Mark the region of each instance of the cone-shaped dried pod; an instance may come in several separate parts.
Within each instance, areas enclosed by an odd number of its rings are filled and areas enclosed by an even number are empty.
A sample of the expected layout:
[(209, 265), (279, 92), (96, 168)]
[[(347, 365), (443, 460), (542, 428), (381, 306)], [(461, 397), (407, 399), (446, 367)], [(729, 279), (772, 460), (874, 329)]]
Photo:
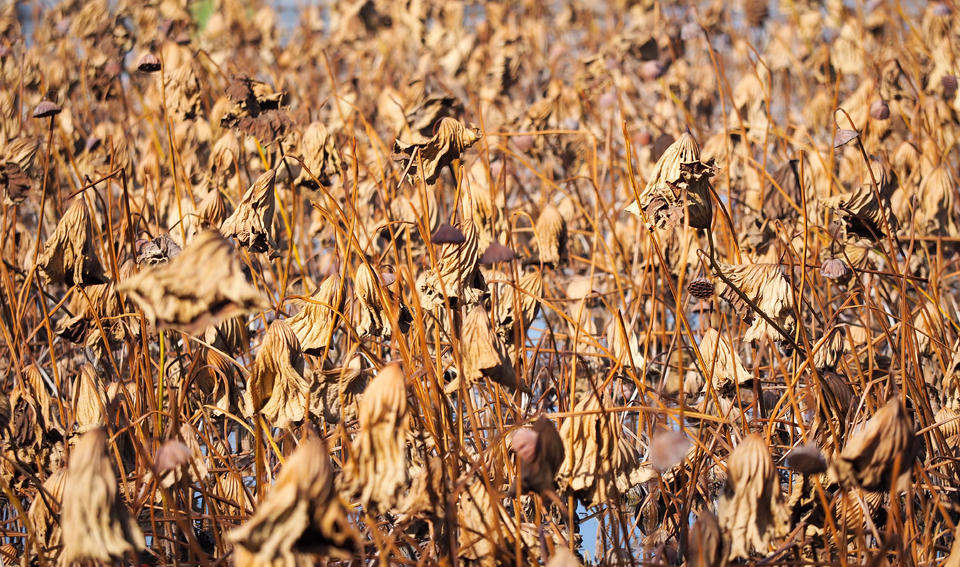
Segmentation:
[(187, 60), (171, 72), (165, 76), (164, 87), (166, 94), (166, 102), (167, 110), (177, 117), (180, 121), (194, 118), (201, 109), (201, 86), (196, 66), (192, 60)]
[(505, 347), (491, 327), (488, 314), (482, 306), (477, 305), (472, 307), (463, 320), (461, 327), (461, 353), (463, 361), (463, 376), (468, 387), (485, 378), (495, 381), (511, 389), (516, 389), (520, 385)]
[(479, 275), (478, 270), (479, 249), (477, 232), (472, 222), (465, 222), (460, 227), (465, 237), (465, 241), (458, 244), (446, 244), (441, 247), (435, 267), (430, 267), (419, 275), (416, 282), (416, 287), (421, 304), (424, 309), (434, 309), (443, 305), (446, 298), (454, 302), (475, 303), (480, 298), (480, 292), (475, 283)]
[(839, 324), (833, 326), (828, 333), (819, 340), (814, 346), (814, 364), (819, 371), (830, 370), (835, 370), (846, 350), (846, 325)]
[(84, 433), (71, 453), (64, 486), (60, 522), (63, 544), (60, 561), (64, 565), (90, 560), (110, 563), (130, 553), (144, 549), (144, 537), (137, 523), (130, 517), (119, 493), (117, 482), (107, 455), (107, 435), (102, 429), (97, 428)]
[(930, 235), (947, 235), (954, 236), (958, 235), (954, 209), (956, 187), (949, 170), (945, 164), (941, 164), (925, 175), (920, 187), (919, 194), (921, 198), (917, 209), (915, 223), (921, 234)]
[(255, 252), (264, 252), (275, 248), (272, 236), (272, 227), (275, 209), (275, 197), (274, 193), (275, 179), (275, 169), (270, 169), (259, 176), (255, 182), (245, 194), (232, 215), (225, 220), (219, 229), (226, 236), (235, 238), (241, 245)]
[(338, 275), (331, 275), (324, 280), (308, 301), (303, 302), (303, 308), (287, 322), (299, 340), (304, 353), (319, 356), (330, 347), (333, 335), (341, 319), (345, 303), (345, 296), (341, 279)]
[(389, 315), (382, 303), (377, 275), (368, 264), (362, 263), (358, 266), (354, 279), (354, 289), (357, 300), (356, 307), (356, 316), (357, 320), (355, 326), (358, 336), (363, 337), (374, 336), (389, 337), (392, 331)]
[(253, 516), (239, 527), (229, 532), (227, 539), (244, 551), (244, 561), (236, 562), (239, 567), (270, 565), (296, 565), (300, 554), (321, 554), (344, 558), (359, 548), (359, 538), (347, 518), (347, 509), (341, 502), (335, 489), (333, 472), (327, 448), (322, 439), (312, 437), (303, 441), (287, 460), (270, 491), (259, 504)]
[(725, 558), (722, 534), (716, 516), (708, 510), (702, 510), (692, 528), (690, 532), (686, 557), (689, 567), (721, 567), (724, 563)]
[(720, 336), (716, 330), (711, 328), (706, 331), (698, 347), (705, 366), (705, 372), (710, 378), (714, 388), (719, 392), (728, 393), (738, 385), (743, 385), (753, 380), (754, 376), (744, 367), (737, 352), (726, 338)]
[(334, 144), (334, 138), (328, 131), (325, 125), (320, 122), (312, 122), (304, 132), (300, 146), (300, 150), (303, 157), (303, 162), (306, 167), (299, 175), (297, 183), (312, 186), (316, 185), (315, 177), (322, 184), (329, 184), (331, 175), (342, 173), (342, 163), (338, 152)]
[[(793, 295), (790, 285), (778, 264), (765, 264), (761, 263), (734, 265), (718, 262), (719, 271), (741, 292), (772, 320), (790, 334), (796, 325), (793, 310)], [(783, 340), (779, 332), (764, 319), (756, 314), (748, 303), (725, 282), (718, 278), (717, 291), (720, 296), (731, 304), (739, 316), (751, 325), (742, 339), (747, 342), (756, 341), (766, 336), (774, 340)]]
[(542, 263), (557, 265), (566, 257), (567, 232), (566, 223), (559, 211), (554, 205), (548, 204), (543, 210), (537, 220), (534, 230), (539, 252), (539, 258)]
[(558, 431), (553, 422), (541, 415), (531, 426), (520, 428), (509, 437), (508, 446), (516, 455), (522, 490), (543, 494), (556, 489), (556, 476), (564, 461), (564, 445)]
[(516, 330), (518, 326), (521, 338), (526, 336), (527, 331), (533, 321), (537, 316), (543, 296), (543, 281), (540, 271), (534, 271), (522, 276), (517, 283), (519, 290), (515, 288), (505, 275), (501, 274), (490, 279), (503, 280), (490, 284), (495, 296), (494, 315), (496, 322), (498, 336), (507, 344), (513, 344), (517, 341)]
[(264, 299), (243, 273), (239, 259), (232, 244), (215, 231), (207, 231), (197, 235), (181, 253), (168, 263), (152, 267), (129, 278), (120, 285), (119, 291), (125, 293), (140, 306), (151, 323), (179, 327), (191, 332), (199, 331), (226, 318), (267, 307)]
[(302, 421), (307, 411), (307, 405), (312, 383), (312, 374), (309, 380), (304, 373), (304, 360), (299, 341), (287, 322), (282, 320), (275, 320), (268, 328), (253, 365), (244, 397), (247, 414), (251, 415), (259, 410), (271, 425), (278, 427), (286, 427), (289, 423)]
[(649, 182), (639, 196), (638, 200), (626, 208), (628, 212), (641, 216), (641, 208), (644, 212), (648, 223), (660, 228), (683, 223), (684, 207), (689, 218), (690, 226), (696, 228), (710, 228), (713, 210), (710, 198), (709, 178), (713, 176), (713, 167), (700, 162), (700, 150), (694, 138), (688, 133), (684, 133), (672, 144), (666, 150), (656, 163)]
[(86, 203), (81, 195), (74, 198), (73, 202), (58, 223), (52, 235), (48, 238), (38, 259), (38, 266), (42, 274), (47, 281), (64, 283), (69, 286), (77, 285), (84, 286), (106, 282), (102, 266), (96, 253), (91, 221)]
[(56, 517), (60, 510), (66, 478), (66, 468), (62, 467), (52, 474), (43, 482), (42, 490), (37, 493), (28, 511), (28, 515), (35, 534), (42, 547), (47, 550), (58, 547), (61, 539), (61, 532)]
[(728, 559), (732, 560), (748, 558), (751, 552), (766, 553), (773, 538), (785, 535), (789, 527), (790, 511), (784, 503), (780, 489), (777, 473), (764, 439), (760, 435), (752, 434), (743, 439), (728, 457), (728, 471), (727, 488), (719, 503), (719, 515), (720, 525), (726, 540), (730, 546)]
[(406, 140), (397, 139), (394, 144), (393, 150), (396, 160), (403, 162), (405, 167), (409, 162), (409, 175), (413, 178), (418, 177), (418, 169), (422, 162), (423, 170), (422, 174), (427, 184), (435, 183), (443, 168), (455, 161), (460, 159), (463, 153), (478, 141), (483, 136), (478, 128), (468, 127), (457, 119), (450, 117), (445, 117), (438, 123), (436, 134), (425, 142), (418, 140)]
[(406, 457), (407, 417), (407, 404), (405, 376), (398, 362), (386, 366), (371, 380), (360, 399), (358, 407), (360, 430), (357, 436), (351, 474), (354, 485), (359, 487), (361, 504), (366, 509), (378, 510), (385, 513), (395, 508), (402, 500), (411, 483), (409, 464)]
[(205, 229), (216, 229), (220, 227), (227, 217), (227, 208), (222, 195), (219, 190), (212, 187), (208, 193), (199, 204), (197, 214), (199, 218), (201, 227)]
[(844, 446), (842, 452), (831, 461), (831, 470), (836, 478), (846, 486), (858, 486), (870, 490), (889, 489), (894, 471), (898, 476), (898, 484), (909, 479), (915, 456), (915, 437), (912, 421), (898, 399), (891, 399), (881, 408), (858, 430), (854, 430)]
[(105, 391), (96, 372), (92, 366), (85, 364), (81, 369), (77, 379), (75, 409), (75, 417), (78, 431), (82, 433), (106, 424), (106, 408), (107, 400)]

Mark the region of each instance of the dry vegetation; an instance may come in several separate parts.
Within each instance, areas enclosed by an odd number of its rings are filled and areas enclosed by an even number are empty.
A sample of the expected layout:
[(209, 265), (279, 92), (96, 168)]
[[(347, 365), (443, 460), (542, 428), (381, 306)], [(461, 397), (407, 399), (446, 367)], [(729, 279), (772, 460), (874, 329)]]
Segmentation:
[(285, 32), (273, 7), (255, 0), (9, 2), (0, 15), (0, 442), (0, 563), (38, 566), (130, 563), (168, 565), (671, 565), (960, 565), (960, 276), (958, 217), (960, 13), (946, 3), (806, 1), (718, 0), (677, 7), (640, 1), (491, 3), (369, 0), (298, 9)]

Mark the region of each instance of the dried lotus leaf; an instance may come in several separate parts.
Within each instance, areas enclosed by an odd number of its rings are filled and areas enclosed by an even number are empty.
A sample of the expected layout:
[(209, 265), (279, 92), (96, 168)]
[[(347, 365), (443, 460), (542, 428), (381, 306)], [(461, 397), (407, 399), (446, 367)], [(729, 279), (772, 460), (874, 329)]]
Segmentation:
[(66, 468), (62, 467), (52, 474), (43, 482), (42, 488), (35, 497), (28, 511), (30, 522), (42, 546), (46, 549), (52, 549), (60, 546), (61, 534), (60, 527), (56, 519), (60, 509), (66, 480)]
[(355, 442), (355, 460), (350, 462), (353, 468), (351, 476), (354, 483), (360, 490), (360, 501), (364, 507), (378, 510), (385, 513), (396, 507), (403, 499), (411, 484), (410, 469), (406, 454), (406, 439), (408, 431), (405, 377), (399, 363), (394, 363), (384, 367), (369, 383), (358, 403), (358, 414), (360, 429)]
[(240, 262), (232, 245), (216, 232), (206, 231), (196, 236), (179, 255), (169, 262), (140, 272), (122, 283), (119, 290), (127, 294), (140, 306), (151, 323), (183, 328), (189, 332), (197, 332), (225, 318), (265, 308), (266, 304), (260, 293), (251, 284), (242, 271)]
[(268, 328), (253, 364), (244, 398), (246, 414), (251, 415), (260, 411), (272, 426), (284, 428), (290, 423), (303, 421), (308, 409), (308, 402), (313, 384), (313, 375), (305, 370), (304, 360), (299, 341), (288, 323), (282, 320), (275, 320)]
[(320, 355), (331, 346), (333, 334), (336, 330), (341, 319), (345, 303), (345, 296), (340, 276), (332, 275), (326, 278), (311, 297), (309, 301), (304, 301), (302, 309), (287, 322), (299, 340), (304, 353), (314, 355)]
[(83, 434), (71, 454), (64, 487), (60, 522), (63, 544), (60, 558), (61, 564), (66, 565), (86, 560), (102, 561), (108, 563), (144, 548), (144, 536), (138, 525), (129, 515), (119, 491), (116, 478), (107, 455), (107, 435), (98, 427)]
[(219, 229), (225, 236), (235, 238), (241, 246), (248, 248), (254, 252), (264, 252), (277, 249), (271, 233), (275, 210), (275, 197), (274, 192), (276, 172), (273, 168), (259, 176), (255, 182), (246, 192), (232, 215), (225, 220)]
[(196, 63), (191, 59), (187, 59), (165, 76), (163, 88), (167, 94), (166, 102), (167, 110), (177, 117), (180, 121), (194, 118), (201, 109), (201, 102), (200, 97), (202, 88), (199, 77), (199, 69)]
[(82, 286), (105, 283), (106, 279), (94, 246), (94, 236), (88, 207), (82, 195), (75, 197), (71, 205), (61, 218), (54, 231), (47, 240), (37, 260), (38, 268), (47, 281), (64, 283), (69, 286), (77, 285)]
[(915, 437), (912, 421), (899, 399), (891, 399), (882, 407), (858, 430), (854, 430), (845, 444), (842, 451), (831, 462), (831, 471), (840, 482), (848, 486), (857, 486), (870, 490), (880, 490), (890, 488), (891, 473), (898, 473), (898, 486), (909, 479), (915, 456)]
[(765, 442), (761, 436), (751, 433), (731, 452), (727, 462), (728, 473), (727, 488), (719, 503), (719, 517), (721, 529), (730, 546), (728, 559), (732, 560), (748, 558), (751, 552), (767, 553), (773, 539), (784, 536), (789, 528), (790, 512), (783, 500), (776, 470)]
[(307, 128), (300, 143), (300, 147), (305, 167), (298, 176), (297, 183), (313, 186), (317, 183), (313, 180), (318, 179), (321, 184), (328, 185), (332, 175), (342, 173), (343, 165), (334, 142), (334, 137), (330, 134), (325, 125), (320, 122), (313, 122)]
[(239, 527), (229, 532), (226, 538), (247, 554), (245, 565), (268, 565), (275, 561), (281, 561), (286, 565), (296, 564), (302, 554), (321, 554), (345, 558), (358, 549), (360, 544), (358, 536), (347, 518), (347, 510), (336, 492), (332, 467), (326, 445), (322, 439), (312, 437), (303, 441), (287, 460), (270, 491), (257, 507), (254, 515)]
[[(745, 296), (749, 299), (765, 314), (787, 332), (792, 332), (795, 326), (795, 316), (793, 310), (793, 294), (791, 286), (778, 264), (753, 263), (734, 265), (717, 262), (719, 272), (735, 286)], [(766, 336), (774, 340), (784, 340), (791, 337), (784, 337), (762, 317), (756, 314), (751, 306), (733, 289), (720, 278), (716, 287), (718, 295), (730, 303), (740, 317), (751, 325), (742, 339), (747, 342), (754, 342)]]
[(726, 338), (720, 336), (716, 330), (711, 328), (705, 332), (698, 347), (705, 366), (706, 374), (710, 376), (714, 387), (719, 392), (728, 392), (737, 385), (741, 385), (754, 380), (754, 376), (744, 367), (737, 352)]
[(371, 336), (389, 337), (392, 332), (392, 326), (387, 312), (381, 300), (380, 287), (377, 276), (371, 267), (366, 263), (362, 263), (358, 266), (354, 279), (354, 289), (357, 300), (356, 306), (357, 312), (356, 332), (361, 338)]
[(97, 428), (106, 424), (106, 415), (107, 397), (103, 386), (96, 372), (92, 366), (87, 364), (82, 367), (77, 380), (75, 409), (76, 413), (75, 417), (78, 430), (81, 433)]
[(559, 211), (554, 205), (548, 204), (543, 210), (537, 220), (534, 230), (539, 252), (539, 258), (542, 263), (557, 265), (566, 257), (567, 235), (566, 223)]
[(463, 153), (478, 141), (483, 136), (478, 128), (469, 128), (457, 119), (445, 116), (438, 124), (436, 134), (428, 140), (407, 140), (397, 139), (394, 144), (393, 152), (396, 158), (409, 165), (409, 175), (415, 179), (418, 174), (418, 168), (422, 162), (423, 168), (423, 177), (427, 184), (434, 184), (445, 167), (460, 159)]
[[(464, 318), (461, 327), (461, 342), (463, 365), (463, 376), (468, 386), (486, 378), (497, 382), (513, 390), (520, 386), (511, 361), (504, 345), (491, 328), (488, 313), (480, 306), (473, 306)], [(451, 383), (446, 390), (450, 392), (454, 390), (456, 383)]]
[(461, 226), (466, 241), (459, 244), (445, 244), (440, 249), (435, 266), (430, 267), (419, 275), (416, 281), (416, 287), (423, 309), (434, 309), (443, 305), (446, 299), (456, 302), (461, 301), (470, 304), (479, 300), (480, 295), (478, 263), (479, 253), (478, 234), (472, 222), (465, 222)]

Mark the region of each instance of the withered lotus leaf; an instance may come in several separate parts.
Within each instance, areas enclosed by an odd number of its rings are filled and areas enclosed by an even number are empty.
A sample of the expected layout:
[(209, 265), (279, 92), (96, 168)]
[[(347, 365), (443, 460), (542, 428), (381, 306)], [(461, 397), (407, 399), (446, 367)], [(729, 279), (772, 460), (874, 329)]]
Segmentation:
[(366, 264), (359, 264), (354, 279), (354, 290), (357, 301), (355, 305), (357, 310), (356, 315), (357, 320), (355, 326), (357, 333), (360, 337), (374, 336), (389, 337), (392, 331), (391, 322), (381, 299), (381, 294), (378, 278), (372, 268)]
[(719, 392), (728, 392), (737, 385), (742, 385), (753, 380), (754, 376), (744, 367), (738, 354), (727, 339), (720, 336), (716, 330), (711, 328), (706, 331), (698, 347), (705, 366), (706, 375), (711, 379), (714, 388)]
[(301, 310), (293, 317), (287, 321), (299, 341), (304, 353), (314, 355), (320, 355), (330, 347), (333, 335), (341, 319), (345, 303), (345, 296), (341, 279), (338, 275), (331, 275), (324, 280), (308, 301), (303, 301)]
[(83, 195), (77, 195), (58, 223), (54, 231), (47, 240), (38, 258), (38, 268), (47, 281), (64, 283), (69, 286), (76, 285), (82, 286), (105, 283), (106, 279), (94, 245), (95, 240), (88, 208)]
[(63, 547), (60, 558), (61, 565), (66, 565), (87, 560), (100, 561), (108, 563), (144, 548), (144, 536), (136, 522), (129, 516), (118, 489), (117, 481), (107, 455), (107, 435), (98, 427), (83, 434), (71, 454), (64, 485), (60, 524), (62, 532)]
[(727, 487), (719, 502), (719, 520), (725, 539), (729, 544), (729, 560), (747, 558), (753, 550), (765, 554), (774, 538), (784, 536), (789, 526), (790, 511), (783, 501), (776, 470), (764, 439), (760, 435), (752, 434), (744, 438), (731, 453), (727, 462), (728, 472)]
[(893, 398), (882, 407), (858, 430), (854, 430), (841, 451), (831, 462), (831, 469), (838, 480), (849, 486), (857, 486), (867, 489), (889, 489), (892, 473), (896, 472), (898, 476), (898, 485), (902, 486), (902, 481), (909, 479), (913, 467), (915, 437), (912, 421), (899, 399)]
[(313, 122), (307, 128), (303, 135), (301, 143), (301, 151), (306, 169), (301, 172), (296, 182), (310, 186), (315, 184), (314, 178), (325, 184), (329, 184), (332, 175), (341, 173), (343, 168), (342, 161), (334, 143), (334, 138), (323, 124), (319, 122)]
[[(795, 317), (793, 309), (793, 292), (779, 264), (758, 263), (734, 265), (718, 262), (719, 271), (742, 293), (754, 303), (756, 307), (787, 332), (792, 332), (795, 326)], [(717, 294), (731, 304), (740, 317), (751, 325), (743, 337), (744, 342), (752, 342), (767, 337), (773, 340), (784, 340), (780, 333), (762, 317), (756, 314), (753, 309), (738, 293), (722, 280), (717, 281)]]
[(477, 231), (472, 222), (465, 222), (460, 227), (465, 237), (464, 242), (457, 244), (446, 244), (440, 247), (435, 267), (430, 267), (419, 275), (415, 283), (421, 305), (426, 309), (434, 309), (443, 305), (446, 298), (456, 302), (462, 301), (468, 304), (476, 302), (480, 296), (480, 290), (476, 283), (480, 275), (478, 270), (479, 248)]
[(247, 414), (252, 415), (259, 410), (274, 427), (286, 427), (289, 423), (303, 421), (308, 409), (308, 401), (312, 386), (313, 376), (305, 374), (305, 364), (299, 341), (288, 323), (282, 320), (275, 320), (268, 328), (253, 364), (244, 398)]
[(423, 164), (423, 177), (427, 184), (434, 184), (437, 180), (444, 167), (461, 158), (462, 154), (479, 140), (482, 136), (480, 129), (468, 127), (458, 120), (451, 117), (443, 117), (437, 126), (437, 132), (433, 137), (425, 141), (417, 140), (406, 141), (401, 139), (395, 141), (393, 149), (396, 158), (406, 164), (410, 163), (409, 176), (417, 177), (419, 164)]
[(519, 329), (521, 339), (526, 336), (527, 331), (537, 316), (543, 296), (543, 280), (540, 271), (534, 271), (522, 276), (515, 287), (505, 274), (496, 274), (488, 279), (497, 281), (491, 281), (489, 285), (495, 299), (493, 313), (496, 323), (496, 332), (505, 344), (512, 345), (517, 339), (516, 333)]
[(81, 369), (76, 381), (76, 419), (78, 431), (82, 433), (97, 428), (106, 424), (106, 412), (107, 398), (105, 390), (100, 378), (94, 368), (86, 363)]
[(686, 132), (665, 150), (657, 162), (646, 186), (640, 193), (638, 200), (632, 203), (626, 210), (640, 217), (643, 209), (648, 223), (659, 228), (664, 228), (670, 225), (682, 224), (684, 207), (689, 220), (689, 226), (696, 228), (709, 228), (712, 221), (713, 207), (710, 194), (709, 181), (713, 174), (713, 167), (700, 161), (700, 149), (693, 136)]
[(566, 223), (559, 211), (554, 205), (548, 204), (542, 211), (535, 225), (535, 235), (538, 247), (540, 261), (546, 264), (557, 264), (566, 256), (567, 234)]
[(239, 527), (228, 533), (228, 539), (245, 552), (243, 566), (269, 565), (276, 561), (283, 565), (296, 565), (300, 554), (328, 554), (335, 557), (356, 551), (360, 545), (359, 538), (347, 517), (347, 510), (336, 492), (332, 467), (325, 441), (316, 437), (310, 437), (302, 442), (284, 464), (273, 487), (257, 507), (254, 515)]
[(356, 440), (352, 476), (359, 488), (361, 504), (365, 507), (387, 512), (399, 504), (411, 484), (410, 467), (406, 457), (407, 417), (407, 403), (405, 377), (399, 363), (392, 363), (380, 370), (367, 386), (359, 400), (358, 413), (360, 429)]
[(241, 246), (248, 248), (255, 252), (266, 252), (276, 248), (272, 235), (272, 227), (275, 210), (275, 197), (274, 192), (276, 173), (275, 169), (270, 169), (259, 176), (252, 186), (246, 192), (234, 212), (221, 225), (220, 230), (225, 236), (235, 238)]
[(477, 305), (471, 308), (463, 320), (461, 327), (463, 370), (462, 374), (468, 386), (486, 378), (516, 390), (520, 385), (505, 347), (491, 327), (488, 312), (481, 306)]
[(214, 231), (206, 231), (197, 235), (178, 256), (168, 262), (140, 272), (122, 283), (119, 290), (129, 296), (140, 306), (151, 323), (182, 328), (190, 332), (197, 332), (225, 318), (265, 308), (266, 303), (262, 296), (243, 273), (240, 262), (231, 243)]
[(710, 510), (703, 510), (699, 515), (690, 532), (687, 555), (688, 564), (692, 567), (721, 567), (724, 563), (724, 545), (723, 538), (717, 518)]
[(37, 493), (28, 511), (30, 522), (42, 546), (47, 549), (55, 548), (60, 545), (61, 533), (59, 524), (56, 517), (60, 510), (66, 479), (66, 468), (62, 467), (52, 474), (43, 483), (42, 490)]

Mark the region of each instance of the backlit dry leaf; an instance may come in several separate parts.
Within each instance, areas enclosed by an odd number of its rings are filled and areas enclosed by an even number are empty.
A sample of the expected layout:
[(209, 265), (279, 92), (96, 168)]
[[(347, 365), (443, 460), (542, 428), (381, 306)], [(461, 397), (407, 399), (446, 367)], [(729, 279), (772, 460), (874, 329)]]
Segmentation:
[(395, 141), (393, 150), (396, 157), (405, 164), (410, 163), (409, 175), (415, 178), (418, 174), (418, 167), (423, 163), (423, 177), (428, 184), (435, 183), (443, 169), (455, 161), (461, 159), (463, 153), (479, 140), (482, 135), (479, 129), (468, 127), (455, 118), (445, 117), (439, 122), (435, 135), (428, 140), (419, 139), (405, 140), (399, 139)]
[(455, 302), (474, 303), (479, 299), (480, 290), (478, 280), (480, 276), (478, 269), (479, 250), (477, 232), (472, 222), (467, 222), (460, 226), (465, 237), (465, 242), (458, 244), (444, 244), (439, 251), (435, 267), (429, 267), (417, 277), (416, 286), (422, 308), (432, 310), (445, 304), (445, 298)]
[[(779, 265), (757, 263), (751, 264), (731, 265), (718, 262), (720, 271), (742, 294), (748, 298), (765, 314), (787, 332), (793, 332), (795, 325), (795, 318), (793, 310), (793, 292)], [(752, 307), (733, 289), (721, 280), (717, 281), (717, 293), (732, 305), (740, 317), (751, 325), (742, 339), (748, 343), (767, 337), (773, 340), (784, 340), (779, 332), (762, 317), (756, 314)]]
[(725, 539), (730, 545), (729, 560), (748, 558), (751, 552), (767, 553), (773, 539), (787, 534), (790, 515), (781, 495), (777, 473), (764, 440), (758, 435), (753, 434), (744, 438), (729, 456), (727, 487), (719, 502), (719, 520)]
[(566, 224), (558, 209), (549, 203), (542, 211), (535, 226), (535, 234), (538, 246), (540, 261), (545, 264), (559, 264), (561, 260), (566, 257), (567, 234)]
[(275, 207), (275, 200), (274, 189), (276, 173), (274, 169), (270, 169), (259, 176), (255, 182), (244, 195), (233, 214), (224, 221), (220, 229), (225, 236), (235, 238), (241, 246), (248, 248), (254, 252), (264, 252), (276, 250), (276, 245), (273, 240), (272, 229)]
[(725, 564), (725, 558), (723, 537), (716, 516), (708, 510), (702, 510), (699, 515), (690, 532), (687, 558), (689, 567), (720, 567)]
[(711, 328), (706, 331), (698, 347), (705, 366), (706, 375), (710, 378), (714, 388), (719, 392), (728, 393), (738, 385), (743, 385), (754, 380), (754, 376), (744, 367), (738, 354), (727, 339), (720, 336), (716, 330)]
[(345, 303), (345, 296), (342, 282), (339, 276), (333, 275), (326, 278), (311, 297), (309, 301), (302, 302), (303, 308), (287, 322), (299, 341), (304, 353), (314, 355), (321, 355), (325, 350), (330, 348), (333, 335), (341, 319)]
[(106, 433), (98, 428), (86, 432), (72, 451), (64, 485), (60, 524), (62, 529), (63, 547), (60, 558), (61, 565), (69, 565), (75, 561), (94, 560), (108, 563), (144, 548), (144, 537), (137, 523), (130, 517), (120, 495), (115, 477), (107, 454)]
[(911, 419), (902, 405), (899, 399), (891, 399), (882, 407), (858, 430), (854, 430), (844, 446), (842, 452), (831, 461), (831, 469), (838, 480), (847, 485), (879, 490), (888, 489), (891, 485), (891, 474), (895, 472), (898, 476), (898, 486), (909, 480), (913, 465), (915, 445), (914, 431)]
[(305, 372), (304, 360), (299, 341), (288, 323), (282, 320), (276, 320), (270, 324), (251, 369), (247, 388), (244, 394), (245, 412), (250, 416), (260, 411), (270, 424), (276, 427), (285, 427), (292, 422), (299, 422), (303, 420), (308, 410), (308, 400), (312, 387), (312, 374)]
[[(473, 306), (464, 318), (460, 330), (463, 348), (462, 354), (463, 364), (462, 379), (466, 380), (467, 387), (485, 379), (489, 379), (512, 389), (520, 387), (514, 368), (504, 345), (491, 327), (488, 313), (482, 306)], [(457, 382), (452, 382), (446, 389), (448, 393), (456, 390)]]
[(269, 493), (259, 504), (254, 515), (241, 526), (228, 533), (228, 539), (246, 552), (236, 564), (248, 567), (267, 565), (295, 566), (302, 559), (301, 554), (320, 554), (338, 557), (356, 550), (360, 542), (346, 515), (347, 510), (336, 493), (332, 469), (326, 445), (321, 438), (312, 437), (303, 441), (287, 460)]
[(266, 304), (261, 295), (249, 282), (232, 245), (216, 232), (208, 231), (197, 235), (178, 256), (169, 262), (140, 272), (121, 284), (120, 291), (127, 294), (140, 306), (151, 323), (185, 328), (189, 332), (197, 332), (225, 318), (265, 308)]
[(74, 199), (70, 206), (59, 221), (56, 228), (47, 240), (37, 260), (38, 266), (45, 279), (54, 282), (60, 282), (69, 286), (78, 285), (82, 286), (105, 283), (106, 279), (94, 245), (95, 240), (89, 212), (84, 197), (80, 195)]

